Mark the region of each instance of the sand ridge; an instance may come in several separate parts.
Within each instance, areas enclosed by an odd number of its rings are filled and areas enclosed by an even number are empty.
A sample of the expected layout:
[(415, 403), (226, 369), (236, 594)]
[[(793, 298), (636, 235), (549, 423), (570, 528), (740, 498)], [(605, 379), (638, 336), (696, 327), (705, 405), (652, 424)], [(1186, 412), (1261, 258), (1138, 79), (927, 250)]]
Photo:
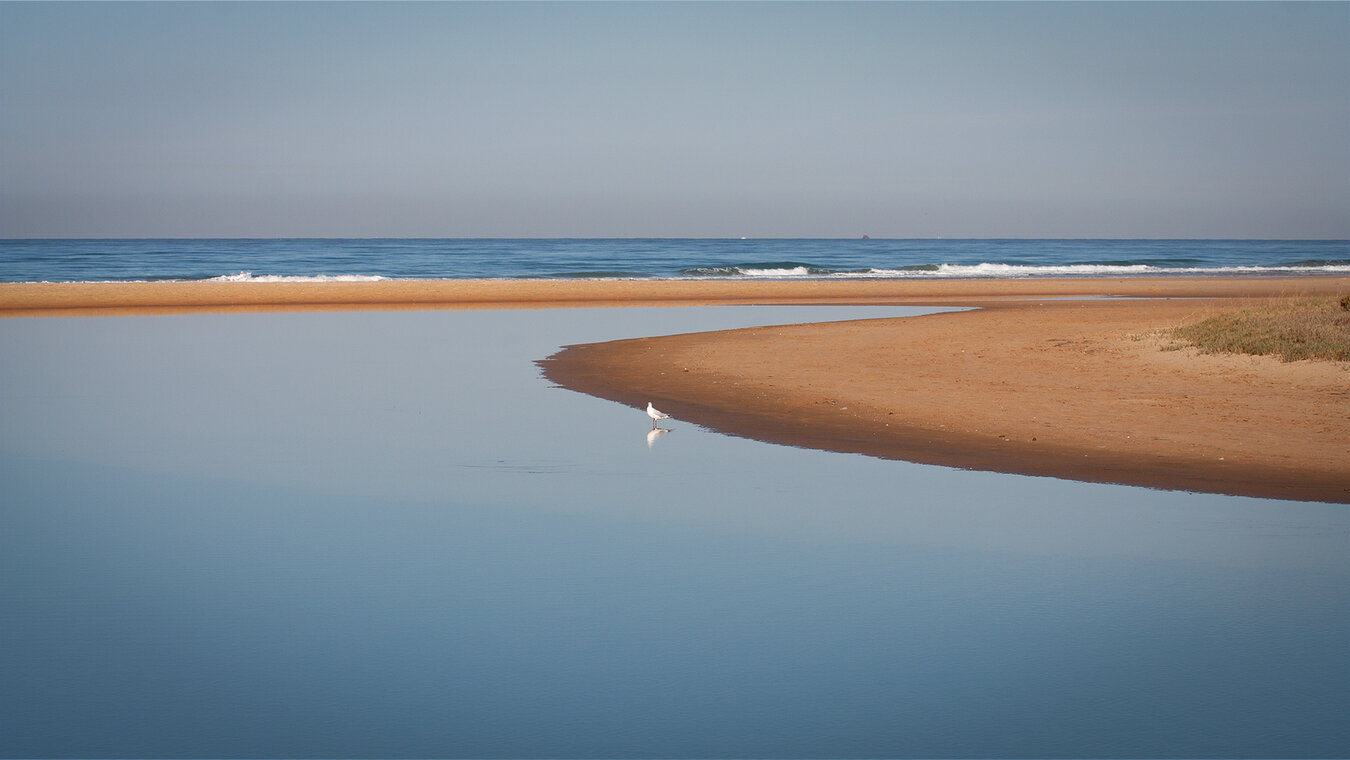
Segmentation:
[(570, 347), (542, 364), (548, 377), (563, 386), (638, 406), (650, 400), (676, 417), (730, 433), (782, 443), (950, 466), (1187, 490), (1305, 500), (1350, 502), (1350, 363), (1284, 362), (1268, 358), (1198, 355), (1192, 350), (1163, 350), (1171, 341), (1159, 331), (1249, 303), (1244, 299), (1183, 300), (998, 302), (977, 310), (910, 318), (761, 328)]
[(1320, 277), (1284, 278), (1192, 278), (1048, 278), (965, 280), (534, 280), (437, 280), (231, 282), (0, 283), (0, 316), (59, 316), (218, 312), (403, 309), (479, 309), (747, 304), (965, 304), (1007, 299), (1106, 296), (1167, 298), (1276, 296), (1292, 292), (1332, 294), (1350, 289), (1350, 278)]

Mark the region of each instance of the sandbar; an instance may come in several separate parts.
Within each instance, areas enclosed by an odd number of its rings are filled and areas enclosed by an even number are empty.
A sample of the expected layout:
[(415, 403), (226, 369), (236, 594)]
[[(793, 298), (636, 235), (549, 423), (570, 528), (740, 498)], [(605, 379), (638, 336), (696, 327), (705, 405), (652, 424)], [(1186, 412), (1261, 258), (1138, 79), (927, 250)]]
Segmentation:
[(1313, 276), (1290, 278), (1105, 278), (1095, 279), (804, 281), (536, 280), (227, 283), (82, 283), (0, 284), (0, 317), (264, 311), (531, 308), (746, 304), (962, 305), (973, 309), (919, 317), (747, 329), (572, 346), (540, 363), (547, 377), (560, 386), (643, 408), (649, 400), (682, 421), (766, 441), (962, 468), (1259, 497), (1350, 503), (1350, 364), (1199, 355), (1189, 349), (1171, 350), (1161, 330), (1267, 299), (1307, 295), (1350, 295), (1350, 278)]
[[(570, 347), (541, 363), (547, 376), (561, 386), (642, 408), (649, 401), (678, 418), (720, 431), (777, 443), (962, 468), (1181, 490), (1297, 500), (1350, 503), (1350, 364), (1242, 356), (1207, 356), (1175, 345), (1165, 330), (1261, 300), (1307, 294), (1350, 293), (1350, 279), (1335, 278), (1290, 283), (1198, 282), (1167, 284), (1173, 297), (1093, 300), (1040, 299), (1004, 292), (974, 310), (918, 317), (775, 327), (630, 340)], [(1264, 284), (1267, 292), (1238, 294), (1234, 290)], [(1083, 295), (1102, 295), (1103, 282), (1083, 289)], [(1154, 283), (1134, 282), (1128, 290), (1136, 294)], [(946, 302), (975, 306), (978, 299), (957, 298)]]
[(1332, 294), (1346, 290), (1350, 278), (1330, 277), (1280, 278), (1193, 278), (1066, 278), (960, 280), (524, 280), (391, 280), (364, 282), (310, 281), (252, 282), (192, 281), (77, 283), (0, 283), (0, 317), (110, 315), (204, 312), (429, 309), (479, 309), (751, 304), (980, 304), (995, 300), (1038, 298), (1096, 297), (1194, 298), (1198, 297), (1251, 298), (1306, 292)]

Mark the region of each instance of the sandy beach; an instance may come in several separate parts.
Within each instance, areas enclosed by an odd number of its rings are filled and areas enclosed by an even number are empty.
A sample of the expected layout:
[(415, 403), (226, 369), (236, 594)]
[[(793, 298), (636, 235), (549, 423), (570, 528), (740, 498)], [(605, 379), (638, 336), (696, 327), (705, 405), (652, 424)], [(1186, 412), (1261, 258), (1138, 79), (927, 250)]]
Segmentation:
[(981, 308), (916, 318), (751, 329), (570, 347), (542, 364), (549, 379), (565, 387), (636, 406), (652, 401), (679, 419), (738, 435), (783, 443), (956, 467), (1210, 492), (1304, 500), (1350, 502), (1350, 365), (1197, 355), (1189, 350), (1166, 350), (1158, 331), (1273, 297), (1350, 294), (1350, 278), (1236, 278), (859, 281), (388, 281), (365, 283), (144, 283), (0, 285), (0, 315), (13, 317), (297, 310), (517, 308), (737, 304), (920, 304)]
[(167, 313), (390, 309), (472, 309), (757, 304), (977, 305), (1010, 299), (1092, 297), (1167, 298), (1261, 298), (1306, 293), (1335, 294), (1350, 290), (1350, 278), (1194, 278), (843, 280), (393, 280), (366, 282), (206, 282), (0, 283), (0, 316), (83, 316)]

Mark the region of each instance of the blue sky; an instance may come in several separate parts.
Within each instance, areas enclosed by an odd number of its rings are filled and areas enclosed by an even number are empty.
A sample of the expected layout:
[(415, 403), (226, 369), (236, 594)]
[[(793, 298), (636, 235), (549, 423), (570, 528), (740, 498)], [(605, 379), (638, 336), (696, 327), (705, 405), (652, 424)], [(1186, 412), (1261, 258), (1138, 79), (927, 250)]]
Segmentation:
[(0, 237), (544, 236), (1023, 237), (1350, 237), (1350, 3), (485, 3), (2, 3), (0, 7)]

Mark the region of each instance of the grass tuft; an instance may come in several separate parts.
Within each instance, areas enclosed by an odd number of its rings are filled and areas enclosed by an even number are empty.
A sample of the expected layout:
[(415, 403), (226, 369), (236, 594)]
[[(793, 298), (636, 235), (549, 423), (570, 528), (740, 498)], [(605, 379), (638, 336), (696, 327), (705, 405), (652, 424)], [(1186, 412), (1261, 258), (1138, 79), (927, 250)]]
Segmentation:
[(1350, 362), (1350, 295), (1343, 298), (1302, 298), (1277, 300), (1265, 305), (1219, 315), (1191, 325), (1182, 326), (1172, 331), (1172, 337), (1188, 342), (1204, 353), (1270, 355), (1289, 361), (1312, 359)]

